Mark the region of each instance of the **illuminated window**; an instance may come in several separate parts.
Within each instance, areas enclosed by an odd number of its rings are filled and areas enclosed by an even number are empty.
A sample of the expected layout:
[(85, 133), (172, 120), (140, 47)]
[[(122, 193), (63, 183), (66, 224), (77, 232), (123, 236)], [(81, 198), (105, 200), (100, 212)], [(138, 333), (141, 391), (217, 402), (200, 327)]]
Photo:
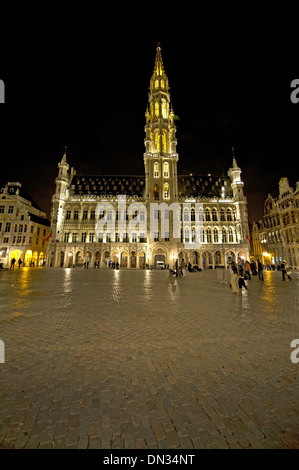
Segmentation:
[(158, 178), (159, 176), (159, 165), (158, 163), (154, 163), (154, 178)]
[(162, 136), (162, 142), (163, 152), (166, 152), (167, 148), (167, 140), (166, 133), (167, 132), (163, 131)]
[(163, 79), (161, 81), (161, 88), (164, 89), (165, 85), (165, 83)]
[(163, 195), (164, 199), (169, 199), (169, 187), (168, 183), (165, 183), (164, 186), (163, 191)]
[(169, 178), (169, 163), (167, 162), (164, 163), (164, 167), (163, 174), (164, 178)]
[(156, 150), (159, 151), (160, 151), (160, 142), (159, 135), (158, 131), (156, 132), (155, 133), (155, 142)]
[(166, 100), (163, 99), (162, 102), (162, 116), (165, 120), (167, 117), (167, 109)]
[(155, 80), (155, 88), (157, 89), (159, 86), (159, 80), (157, 80), (159, 79)]
[(156, 100), (155, 105), (155, 116), (158, 117), (159, 115), (159, 104)]

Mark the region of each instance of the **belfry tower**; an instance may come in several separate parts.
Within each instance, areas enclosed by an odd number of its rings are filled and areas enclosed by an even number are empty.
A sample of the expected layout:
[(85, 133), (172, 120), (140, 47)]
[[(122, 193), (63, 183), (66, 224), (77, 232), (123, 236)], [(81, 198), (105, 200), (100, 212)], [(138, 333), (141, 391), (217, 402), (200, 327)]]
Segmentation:
[(178, 154), (176, 152), (176, 127), (174, 123), (174, 113), (170, 101), (169, 86), (168, 79), (164, 70), (160, 46), (158, 46), (156, 52), (155, 64), (153, 74), (150, 81), (149, 102), (145, 115), (146, 119), (144, 144), (145, 144), (144, 160), (146, 180), (146, 198), (148, 202), (166, 202), (170, 203), (176, 201), (178, 196), (177, 169)]

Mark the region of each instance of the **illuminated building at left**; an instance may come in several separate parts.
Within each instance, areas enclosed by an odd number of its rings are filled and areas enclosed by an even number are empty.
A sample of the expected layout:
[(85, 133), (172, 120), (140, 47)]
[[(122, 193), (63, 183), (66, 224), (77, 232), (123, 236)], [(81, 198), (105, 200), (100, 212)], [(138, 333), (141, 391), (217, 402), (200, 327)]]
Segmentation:
[(17, 267), (20, 259), (22, 262), (21, 266), (43, 266), (46, 258), (46, 249), (47, 241), (50, 231), (50, 222), (46, 217), (46, 213), (41, 210), (24, 189), (21, 183), (17, 182), (8, 182), (0, 191), (0, 262), (5, 267), (10, 267), (12, 259), (15, 259), (15, 267)]

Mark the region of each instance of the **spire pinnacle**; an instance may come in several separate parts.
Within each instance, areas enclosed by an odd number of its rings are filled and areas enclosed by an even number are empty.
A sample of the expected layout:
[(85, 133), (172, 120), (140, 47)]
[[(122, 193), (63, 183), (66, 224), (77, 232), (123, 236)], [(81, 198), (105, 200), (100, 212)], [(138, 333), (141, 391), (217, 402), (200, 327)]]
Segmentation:
[(238, 168), (238, 167), (235, 156), (234, 146), (232, 147), (233, 159), (233, 168)]
[(64, 152), (61, 162), (62, 163), (67, 163), (67, 158), (66, 154), (67, 150), (67, 145), (65, 145)]

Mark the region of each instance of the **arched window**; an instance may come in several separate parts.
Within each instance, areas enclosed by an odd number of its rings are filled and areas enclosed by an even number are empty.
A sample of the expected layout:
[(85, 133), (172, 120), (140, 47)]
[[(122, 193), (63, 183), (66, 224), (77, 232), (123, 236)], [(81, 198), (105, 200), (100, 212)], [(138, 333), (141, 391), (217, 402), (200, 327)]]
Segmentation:
[(195, 209), (193, 208), (191, 208), (191, 221), (194, 222), (195, 222)]
[(228, 238), (229, 236), (229, 242), (234, 242), (233, 230), (231, 226), (229, 229)]
[(162, 99), (162, 116), (165, 120), (167, 117), (167, 107), (166, 100), (164, 99)]
[(154, 178), (158, 178), (159, 176), (159, 165), (156, 161), (156, 163), (154, 163)]
[(192, 238), (192, 242), (195, 243), (196, 241), (196, 232), (195, 227), (192, 227), (191, 236)]
[(156, 149), (159, 153), (160, 149), (160, 143), (159, 134), (157, 130), (155, 133), (155, 143)]
[(155, 87), (156, 89), (159, 88), (159, 81), (157, 78), (155, 81)]
[(161, 88), (164, 89), (165, 85), (165, 83), (163, 79), (161, 81)]
[(184, 215), (183, 213), (184, 219), (184, 221), (189, 221), (189, 213), (187, 208), (184, 209)]
[(166, 131), (163, 131), (162, 136), (162, 146), (163, 152), (166, 152), (167, 150), (167, 138)]
[(185, 233), (184, 231), (185, 239), (185, 243), (189, 243), (189, 229), (187, 228), (185, 228)]
[(159, 189), (158, 185), (155, 185), (153, 192), (155, 200), (158, 200), (159, 198)]
[(163, 174), (164, 178), (169, 178), (169, 163), (167, 162), (165, 162), (163, 166)]
[(207, 242), (210, 243), (212, 242), (212, 237), (211, 230), (209, 227), (207, 230)]
[(217, 221), (218, 220), (217, 216), (217, 212), (215, 208), (213, 208), (212, 213), (212, 219), (213, 221)]
[(204, 243), (205, 241), (204, 231), (202, 227), (199, 232), (199, 241), (200, 243)]
[(211, 221), (211, 214), (209, 209), (206, 209), (205, 212), (205, 220), (207, 221)]
[(213, 233), (214, 243), (218, 243), (219, 241), (219, 236), (218, 229), (216, 228), (214, 228)]
[(220, 211), (220, 221), (225, 221), (225, 213), (223, 207)]
[(232, 221), (233, 220), (232, 217), (232, 213), (231, 209), (227, 209), (227, 221)]
[(164, 199), (169, 199), (169, 187), (168, 183), (165, 183), (164, 186), (163, 191), (163, 195)]
[(227, 232), (226, 228), (223, 228), (222, 231), (222, 243), (227, 243)]
[(159, 115), (159, 103), (157, 100), (155, 103), (155, 116), (158, 117)]

